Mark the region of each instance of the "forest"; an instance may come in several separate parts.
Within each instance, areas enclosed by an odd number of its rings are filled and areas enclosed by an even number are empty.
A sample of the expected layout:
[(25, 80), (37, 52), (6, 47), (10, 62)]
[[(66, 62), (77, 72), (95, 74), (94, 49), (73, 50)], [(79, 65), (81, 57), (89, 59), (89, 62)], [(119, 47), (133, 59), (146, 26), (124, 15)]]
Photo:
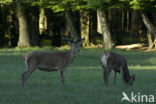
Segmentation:
[(46, 46), (58, 47), (62, 46), (66, 44), (62, 39), (62, 37), (69, 37), (75, 41), (81, 38), (85, 38), (85, 41), (83, 43), (83, 47), (103, 47), (106, 49), (110, 49), (118, 45), (126, 45), (140, 43), (147, 47), (151, 49), (156, 47), (156, 4), (155, 0), (0, 0), (0, 47), (3, 48), (5, 47), (10, 48), (17, 47), (21, 48), (37, 46), (41, 47)]
[[(156, 95), (156, 82), (155, 84), (156, 75), (156, 0), (0, 0), (0, 104), (130, 104), (135, 103), (146, 104), (155, 103), (154, 98)], [(125, 99), (125, 94), (129, 99), (130, 100)], [(150, 98), (151, 94), (153, 97), (152, 101)]]

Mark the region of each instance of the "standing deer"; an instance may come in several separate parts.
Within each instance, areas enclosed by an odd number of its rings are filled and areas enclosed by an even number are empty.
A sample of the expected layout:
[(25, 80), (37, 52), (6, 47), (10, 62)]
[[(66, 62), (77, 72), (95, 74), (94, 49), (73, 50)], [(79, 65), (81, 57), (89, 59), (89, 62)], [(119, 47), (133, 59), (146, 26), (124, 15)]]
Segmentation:
[(108, 86), (108, 76), (109, 76), (111, 71), (113, 70), (114, 72), (114, 85), (115, 87), (116, 76), (116, 72), (120, 73), (122, 77), (123, 81), (123, 83), (125, 83), (131, 86), (132, 86), (134, 79), (135, 81), (135, 77), (134, 73), (132, 76), (130, 76), (127, 64), (127, 62), (124, 56), (121, 55), (117, 53), (111, 52), (104, 52), (101, 57), (101, 62), (103, 69), (103, 73), (104, 71), (103, 75), (104, 81), (106, 86)]
[(22, 74), (21, 78), (22, 76), (22, 81), (23, 87), (25, 86), (26, 82), (26, 81), (28, 78), (32, 73), (33, 72), (37, 69), (50, 72), (55, 71), (59, 71), (59, 72), (61, 79), (62, 86), (64, 86), (65, 82), (64, 74), (63, 74), (67, 66), (72, 63), (73, 60), (77, 52), (78, 53), (80, 51), (80, 47), (84, 39), (81, 39), (76, 42), (70, 41), (70, 40), (66, 38), (66, 39), (68, 42), (70, 46), (70, 50), (69, 50), (65, 52), (44, 52), (32, 51), (28, 52), (23, 55), (25, 61), (26, 67), (26, 71)]

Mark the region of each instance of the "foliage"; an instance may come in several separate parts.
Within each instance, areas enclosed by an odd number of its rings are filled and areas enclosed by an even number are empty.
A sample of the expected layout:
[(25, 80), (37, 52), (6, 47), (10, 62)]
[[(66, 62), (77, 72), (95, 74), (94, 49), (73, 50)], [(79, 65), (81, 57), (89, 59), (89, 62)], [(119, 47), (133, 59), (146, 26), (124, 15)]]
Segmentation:
[(129, 2), (132, 8), (135, 9), (139, 9), (144, 10), (142, 9), (147, 10), (153, 10), (154, 9), (155, 11), (156, 7), (156, 3), (155, 0), (130, 0)]
[(54, 12), (62, 12), (66, 9), (64, 8), (71, 8), (73, 11), (78, 10), (81, 8), (85, 8), (85, 6), (87, 2), (86, 0), (34, 0), (36, 1), (32, 0), (29, 0), (27, 1), (32, 3), (32, 5), (39, 5), (39, 6), (52, 9)]
[[(64, 8), (71, 8), (74, 12), (74, 10), (78, 10), (82, 8), (86, 8), (87, 0), (20, 0), (23, 2), (32, 4), (33, 6), (37, 5), (38, 6), (52, 9), (54, 12), (62, 12), (66, 9)], [(0, 3), (6, 3), (11, 2), (14, 0), (0, 0)]]
[(0, 0), (0, 3), (4, 3), (11, 2), (14, 0)]
[(131, 7), (131, 8), (136, 9), (152, 10), (154, 9), (155, 11), (156, 7), (156, 3), (155, 0), (88, 0), (88, 6), (89, 8), (98, 9), (103, 9), (118, 8), (122, 8), (120, 7), (127, 9)]
[(88, 6), (87, 4), (88, 8), (96, 9), (94, 10), (101, 9), (103, 10), (106, 9), (119, 8), (124, 7), (125, 9), (130, 7), (128, 5), (128, 0), (88, 0)]
[[(63, 16), (62, 15), (64, 11), (66, 8), (70, 8), (74, 11), (78, 11), (82, 8), (92, 8), (89, 15), (92, 16), (94, 15), (95, 17), (91, 20), (90, 21), (91, 24), (95, 25), (93, 28), (91, 26), (89, 32), (93, 34), (93, 36), (90, 35), (90, 41), (95, 44), (100, 44), (104, 41), (102, 41), (102, 36), (99, 37), (96, 32), (96, 14), (93, 10), (102, 9), (112, 9), (107, 12), (105, 13), (110, 15), (109, 21), (112, 33), (113, 33), (114, 30), (116, 35), (112, 35), (112, 39), (117, 41), (115, 42), (118, 43), (126, 44), (140, 42), (139, 40), (138, 42), (138, 31), (142, 30), (142, 36), (145, 40), (146, 29), (143, 26), (142, 22), (138, 23), (138, 21), (137, 21), (136, 25), (138, 25), (138, 29), (135, 31), (132, 30), (132, 35), (131, 35), (126, 31), (125, 33), (126, 23), (126, 14), (125, 15), (124, 19), (125, 17), (124, 29), (125, 35), (121, 34), (117, 34), (117, 32), (122, 32), (121, 28), (121, 21), (120, 21), (122, 17), (121, 15), (121, 11), (125, 10), (126, 9), (130, 9), (130, 15), (129, 19), (130, 19), (129, 33), (132, 26), (132, 17), (133, 13), (132, 9), (141, 10), (148, 10), (148, 13), (151, 12), (151, 13), (148, 15), (154, 24), (155, 22), (155, 16), (156, 4), (155, 0), (20, 0), (24, 3), (26, 3), (26, 10), (28, 15), (26, 16), (31, 16), (29, 10), (34, 10), (30, 4), (37, 8), (38, 13), (39, 11), (39, 7), (49, 8), (51, 9), (46, 9), (46, 14), (48, 18), (48, 27), (51, 23), (54, 27), (62, 29), (63, 28), (65, 24), (65, 20)], [(0, 0), (0, 4), (2, 4), (0, 7), (1, 11), (0, 16), (1, 14), (0, 29), (1, 30), (0, 35), (1, 39), (0, 40), (0, 47), (8, 47), (9, 42), (11, 42), (11, 44), (16, 43), (10, 47), (16, 47), (19, 36), (18, 38), (18, 29), (17, 31), (18, 24), (16, 12), (17, 12), (16, 7), (15, 0)], [(76, 15), (74, 19), (76, 22), (76, 28), (79, 28), (79, 19), (78, 15)], [(60, 15), (61, 13), (62, 18), (56, 20), (58, 14)], [(44, 42), (49, 45), (51, 41), (51, 38), (49, 38), (50, 42)], [(59, 34), (59, 31), (53, 28), (52, 31), (57, 31)], [(116, 10), (119, 12), (119, 16), (118, 14), (114, 12)], [(95, 33), (94, 34), (90, 31), (95, 31)], [(37, 16), (39, 14), (35, 12), (34, 12)], [(138, 20), (141, 21), (140, 17), (138, 17), (139, 19)], [(75, 12), (75, 14), (78, 14), (78, 12)], [(147, 43), (147, 40), (143, 42)], [(121, 9), (116, 9), (117, 8), (123, 8)], [(47, 11), (51, 11), (49, 12), (47, 14)], [(127, 13), (125, 11), (122, 13)], [(115, 22), (115, 21), (119, 21), (120, 22)], [(118, 35), (118, 38), (115, 37)], [(92, 13), (94, 12), (94, 14), (90, 14)], [(152, 10), (155, 12), (150, 11)], [(14, 3), (11, 2), (14, 1)], [(36, 21), (38, 21), (37, 18)], [(48, 34), (48, 33), (49, 32), (45, 33)], [(57, 32), (53, 33), (56, 34), (56, 33)], [(116, 8), (114, 9), (111, 8)], [(59, 20), (61, 21), (56, 21)], [(118, 24), (120, 25), (115, 25)]]

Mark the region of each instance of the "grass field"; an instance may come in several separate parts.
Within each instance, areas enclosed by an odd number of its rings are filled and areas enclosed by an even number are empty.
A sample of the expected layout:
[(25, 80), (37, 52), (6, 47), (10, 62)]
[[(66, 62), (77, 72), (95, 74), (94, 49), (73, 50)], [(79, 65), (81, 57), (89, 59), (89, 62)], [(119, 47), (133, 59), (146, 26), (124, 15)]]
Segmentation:
[[(102, 74), (102, 69), (100, 63), (100, 56), (104, 49), (83, 49), (77, 56), (74, 61), (66, 70), (65, 74), (66, 82), (66, 88), (61, 87), (60, 78), (58, 72), (50, 72), (52, 73), (36, 70), (28, 80), (26, 89), (21, 86), (21, 74), (25, 71), (25, 67), (22, 55), (26, 51), (14, 50), (8, 50), (0, 50), (0, 104), (127, 104), (130, 102), (125, 101), (121, 103), (122, 92), (124, 92), (129, 96), (132, 91), (135, 94), (141, 93), (139, 94), (154, 95), (156, 98), (156, 52), (147, 52), (135, 51), (115, 50), (111, 50), (125, 55), (128, 61), (130, 72), (131, 74), (135, 73), (136, 77), (136, 81), (135, 81), (133, 86), (131, 87), (122, 84), (121, 78), (120, 74), (117, 74), (117, 82), (115, 89), (113, 86), (113, 73), (109, 78), (110, 85), (107, 89), (104, 85)], [(144, 104), (149, 104), (148, 102)], [(143, 104), (145, 103), (140, 103)]]

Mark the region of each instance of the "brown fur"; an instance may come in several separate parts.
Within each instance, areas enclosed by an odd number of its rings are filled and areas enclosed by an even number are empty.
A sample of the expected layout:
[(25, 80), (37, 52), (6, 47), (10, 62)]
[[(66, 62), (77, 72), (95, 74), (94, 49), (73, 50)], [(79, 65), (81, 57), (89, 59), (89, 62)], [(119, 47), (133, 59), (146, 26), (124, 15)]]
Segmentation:
[(64, 75), (63, 73), (66, 67), (70, 64), (71, 64), (75, 56), (75, 54), (79, 52), (79, 49), (82, 42), (82, 39), (81, 41), (74, 43), (70, 43), (69, 41), (70, 46), (70, 50), (65, 52), (46, 52), (32, 51), (28, 52), (23, 55), (25, 62), (26, 66), (26, 70), (22, 75), (22, 82), (24, 87), (26, 83), (26, 81), (28, 78), (32, 73), (33, 72), (37, 69), (44, 71), (52, 72), (53, 71), (59, 71), (61, 79), (62, 85), (64, 85), (64, 81), (65, 81)]
[[(101, 57), (101, 62), (104, 72), (104, 80), (107, 87), (108, 85), (108, 77), (111, 71), (114, 70), (114, 85), (115, 87), (116, 76), (116, 72), (121, 73), (122, 77), (124, 83), (126, 83), (131, 86), (132, 85), (134, 80), (135, 80), (135, 75), (130, 76), (127, 64), (126, 58), (124, 56), (117, 53), (111, 52), (104, 52)], [(106, 66), (103, 65), (102, 60), (102, 59), (105, 54), (106, 58), (107, 64)]]

